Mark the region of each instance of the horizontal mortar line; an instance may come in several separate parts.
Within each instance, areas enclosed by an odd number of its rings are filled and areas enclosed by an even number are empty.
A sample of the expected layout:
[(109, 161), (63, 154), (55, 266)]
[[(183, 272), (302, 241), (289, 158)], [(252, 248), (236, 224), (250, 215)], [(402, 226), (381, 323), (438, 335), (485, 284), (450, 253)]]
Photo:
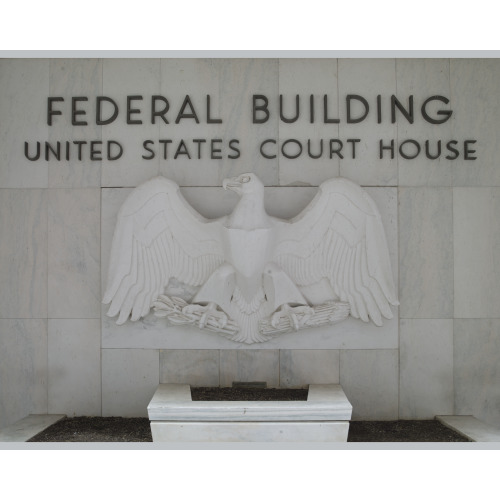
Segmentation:
[(50, 317), (46, 319), (53, 320), (85, 320), (89, 319), (94, 320), (100, 320), (103, 318), (99, 317), (70, 317), (72, 318), (64, 317)]
[[(133, 186), (80, 186), (56, 187), (45, 186), (41, 187), (0, 187), (0, 190), (69, 190), (73, 189), (77, 190), (108, 189), (134, 189), (144, 183), (140, 183)], [(397, 187), (406, 188), (448, 188), (451, 186), (414, 186), (392, 185), (359, 185), (363, 188), (399, 188)], [(318, 188), (321, 183), (317, 185), (265, 185), (264, 188)], [(219, 189), (223, 189), (221, 185), (179, 185), (180, 189), (189, 188), (198, 188)], [(327, 180), (334, 178), (341, 177), (340, 175), (336, 177), (329, 177)], [(483, 186), (486, 187), (498, 187), (496, 186)]]
[[(218, 185), (179, 185), (180, 189), (189, 188), (198, 188), (219, 189), (223, 189), (221, 185), (217, 184)], [(288, 185), (283, 186), (277, 185), (265, 185), (264, 188), (314, 188), (319, 186), (311, 185), (296, 185), (298, 186)], [(133, 189), (137, 186), (101, 186), (101, 189)]]
[(385, 350), (389, 351), (398, 350), (398, 346), (392, 347), (328, 347), (314, 348), (292, 347), (275, 347), (271, 348), (265, 347), (258, 348), (252, 347), (245, 348), (231, 347), (140, 347), (134, 346), (130, 347), (126, 346), (112, 346), (110, 347), (102, 346), (102, 349), (136, 349), (171, 350), (175, 351), (182, 350), (201, 350), (205, 351), (209, 350), (234, 351), (282, 351), (333, 351), (372, 350)]
[(0, 190), (42, 190), (49, 189), (49, 187), (47, 186), (39, 187), (35, 187), (31, 186), (33, 187), (0, 187)]
[[(264, 188), (318, 188), (321, 183), (317, 185), (265, 185)], [(180, 189), (189, 188), (198, 188), (219, 189), (223, 189), (221, 185), (179, 185)], [(406, 187), (406, 186), (390, 185), (361, 185), (361, 187), (366, 188), (391, 188)], [(134, 189), (138, 186), (100, 186), (100, 189)], [(56, 189), (86, 189), (84, 188), (53, 188)], [(425, 186), (408, 186), (409, 187), (427, 187)], [(327, 179), (338, 178), (336, 177), (331, 177)]]
[[(398, 319), (413, 320), (457, 320), (466, 319), (479, 320), (500, 319), (500, 316), (487, 316), (483, 317), (425, 317), (401, 317)], [(90, 319), (103, 320), (106, 318), (102, 316), (100, 317), (43, 317), (1, 317), (0, 315), (0, 320), (4, 319), (7, 320), (15, 320), (38, 319), (43, 320), (47, 319), (52, 320), (83, 320)], [(311, 349), (305, 348), (301, 348), (301, 350), (316, 350), (321, 348)], [(244, 350), (246, 348), (239, 348)], [(296, 349), (294, 348), (288, 348), (291, 349)], [(340, 349), (338, 348), (332, 348), (335, 349)]]
[(0, 316), (0, 320), (3, 319), (43, 319), (48, 319), (48, 317), (47, 316), (41, 317), (22, 317), (18, 316), (14, 317), (7, 317)]
[(102, 319), (98, 317), (86, 318), (70, 318), (38, 317), (0, 317), (0, 321), (3, 320), (90, 320), (100, 320)]
[(440, 318), (414, 318), (400, 317), (400, 320), (404, 319), (405, 320), (491, 320), (495, 320), (500, 319), (500, 317), (493, 316), (489, 316), (487, 317), (462, 317)]
[(400, 320), (405, 319), (410, 319), (408, 320), (414, 319), (433, 320), (450, 320), (457, 319), (459, 318), (449, 317), (401, 317), (399, 318)]
[(182, 425), (193, 424), (211, 425), (212, 424), (229, 424), (240, 423), (245, 425), (258, 423), (267, 424), (308, 424), (317, 425), (323, 423), (348, 423), (350, 419), (330, 420), (230, 420), (226, 421), (220, 420), (216, 421), (208, 420), (170, 420), (166, 419), (164, 420), (151, 420), (151, 423), (169, 423)]
[[(467, 185), (408, 185), (404, 184), (376, 185), (369, 185), (361, 184), (361, 188), (393, 188), (416, 189), (453, 189), (457, 188), (464, 189), (476, 189), (499, 188), (500, 184), (474, 185), (473, 186)], [(62, 187), (40, 186), (36, 187), (32, 186), (28, 187), (18, 186), (0, 187), (0, 191), (5, 190), (65, 190), (76, 189), (80, 190), (87, 189), (134, 189), (143, 183), (132, 186), (104, 186), (100, 185), (96, 186), (74, 186)], [(265, 185), (264, 188), (317, 188), (321, 183), (317, 185)], [(180, 189), (187, 188), (215, 188), (222, 189), (222, 185), (179, 185)], [(330, 177), (327, 179), (342, 177), (341, 175), (336, 177)]]
[(66, 190), (92, 190), (96, 190), (96, 191), (101, 189), (101, 186), (81, 186), (55, 187), (51, 187), (49, 186), (48, 188), (44, 188), (42, 189), (47, 189), (52, 191), (61, 190), (61, 191)]
[[(101, 345), (100, 349), (103, 350), (128, 350), (132, 349), (139, 350), (160, 351), (164, 349), (161, 348), (153, 347), (102, 347)], [(175, 349), (178, 350), (180, 349)], [(207, 349), (202, 349), (205, 350)]]

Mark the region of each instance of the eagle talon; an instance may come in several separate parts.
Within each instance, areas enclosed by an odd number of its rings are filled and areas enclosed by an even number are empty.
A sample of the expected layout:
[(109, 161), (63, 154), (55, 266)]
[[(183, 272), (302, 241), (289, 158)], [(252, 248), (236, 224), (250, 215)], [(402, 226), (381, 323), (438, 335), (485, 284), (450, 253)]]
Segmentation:
[(314, 309), (309, 306), (291, 306), (287, 304), (283, 304), (278, 311), (273, 314), (271, 318), (271, 324), (274, 328), (278, 328), (280, 322), (282, 318), (288, 318), (294, 330), (298, 330), (312, 317), (314, 313)]
[(199, 304), (192, 304), (185, 307), (182, 309), (183, 314), (197, 317), (199, 316), (198, 324), (199, 328), (204, 328), (210, 321), (215, 327), (223, 328), (227, 325), (228, 319), (227, 315), (223, 311), (217, 310), (217, 304), (211, 302), (204, 306)]

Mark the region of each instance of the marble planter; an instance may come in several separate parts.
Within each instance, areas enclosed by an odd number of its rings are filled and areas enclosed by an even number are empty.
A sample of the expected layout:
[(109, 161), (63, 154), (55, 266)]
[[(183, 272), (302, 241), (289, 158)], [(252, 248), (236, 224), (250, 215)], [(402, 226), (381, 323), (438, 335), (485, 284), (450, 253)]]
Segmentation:
[(154, 442), (324, 442), (346, 442), (352, 408), (340, 385), (333, 384), (317, 385), (310, 385), (307, 401), (192, 401), (189, 384), (160, 384), (148, 407), (148, 413), (151, 424), (152, 437)]

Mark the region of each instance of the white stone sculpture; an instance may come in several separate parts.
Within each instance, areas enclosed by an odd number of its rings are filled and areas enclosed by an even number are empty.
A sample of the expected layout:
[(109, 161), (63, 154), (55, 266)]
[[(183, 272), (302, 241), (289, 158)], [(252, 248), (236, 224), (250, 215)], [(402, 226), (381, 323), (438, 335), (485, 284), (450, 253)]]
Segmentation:
[[(107, 287), (103, 302), (110, 305), (108, 316), (118, 316), (117, 324), (122, 324), (129, 318), (135, 321), (147, 315), (153, 306), (156, 316), (165, 316), (173, 324), (191, 324), (223, 335), (235, 341), (249, 343), (262, 342), (282, 333), (341, 321), (349, 315), (380, 326), (383, 318), (392, 318), (391, 305), (398, 305), (383, 226), (375, 203), (363, 189), (347, 179), (335, 178), (322, 183), (315, 198), (298, 216), (288, 221), (269, 216), (264, 209), (264, 186), (255, 174), (247, 173), (223, 181), (223, 187), (239, 194), (240, 200), (231, 214), (215, 220), (205, 219), (186, 202), (175, 182), (162, 177), (154, 178), (135, 189), (121, 207), (113, 239)], [(192, 292), (188, 300), (168, 292), (174, 281)]]

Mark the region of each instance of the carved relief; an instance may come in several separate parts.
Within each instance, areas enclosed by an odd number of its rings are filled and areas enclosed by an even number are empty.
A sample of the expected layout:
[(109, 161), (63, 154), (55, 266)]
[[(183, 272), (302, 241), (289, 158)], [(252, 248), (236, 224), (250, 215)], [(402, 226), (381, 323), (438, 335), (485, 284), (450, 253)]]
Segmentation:
[[(255, 174), (248, 173), (223, 181), (223, 187), (239, 194), (240, 200), (230, 215), (214, 220), (205, 219), (188, 204), (175, 183), (163, 177), (155, 178), (134, 189), (120, 209), (113, 239), (107, 287), (103, 302), (110, 305), (108, 316), (118, 316), (117, 323), (121, 324), (130, 319), (135, 321), (148, 314), (152, 306), (156, 315), (165, 317), (173, 324), (189, 324), (218, 333), (235, 341), (249, 343), (262, 342), (282, 333), (341, 321), (349, 316), (382, 325), (382, 317), (392, 318), (391, 305), (398, 305), (382, 221), (374, 201), (357, 185), (343, 178), (332, 179), (322, 183), (316, 196), (301, 214), (288, 221), (269, 216), (264, 209), (264, 186)], [(188, 298), (169, 293), (173, 283), (178, 283), (191, 292)]]

